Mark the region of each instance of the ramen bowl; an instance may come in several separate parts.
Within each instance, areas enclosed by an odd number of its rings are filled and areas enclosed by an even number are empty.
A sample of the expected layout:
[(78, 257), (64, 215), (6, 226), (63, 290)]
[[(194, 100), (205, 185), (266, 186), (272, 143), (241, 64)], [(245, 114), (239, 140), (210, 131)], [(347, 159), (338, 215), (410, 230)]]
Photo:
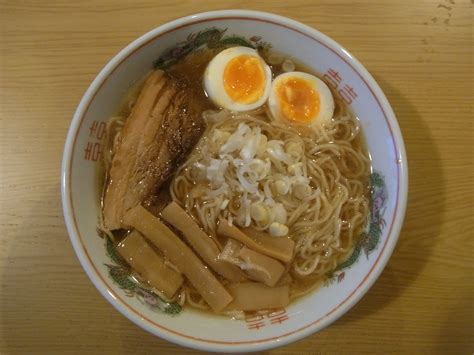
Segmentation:
[[(115, 308), (134, 323), (153, 334), (180, 345), (208, 351), (229, 352), (241, 352), (262, 350), (284, 345), (319, 331), (339, 318), (361, 299), (382, 272), (395, 246), (403, 221), (407, 196), (407, 164), (402, 137), (394, 114), (383, 92), (369, 73), (350, 53), (334, 41), (316, 30), (290, 19), (266, 13), (238, 10), (203, 13), (182, 18), (163, 25), (136, 39), (107, 63), (86, 91), (73, 117), (65, 145), (61, 175), (64, 216), (72, 244), (82, 266), (97, 289)], [(361, 237), (349, 259), (330, 275), (322, 287), (284, 308), (239, 320), (168, 306), (155, 296), (135, 287), (120, 275), (120, 266), (97, 231), (100, 208), (101, 188), (98, 175), (105, 123), (116, 111), (123, 97), (131, 87), (151, 69), (156, 62), (172, 61), (204, 44), (210, 45), (218, 41), (229, 41), (255, 47), (271, 45), (274, 50), (289, 55), (318, 73), (333, 90), (352, 110), (360, 120), (372, 160), (371, 191), (371, 210), (366, 232)]]

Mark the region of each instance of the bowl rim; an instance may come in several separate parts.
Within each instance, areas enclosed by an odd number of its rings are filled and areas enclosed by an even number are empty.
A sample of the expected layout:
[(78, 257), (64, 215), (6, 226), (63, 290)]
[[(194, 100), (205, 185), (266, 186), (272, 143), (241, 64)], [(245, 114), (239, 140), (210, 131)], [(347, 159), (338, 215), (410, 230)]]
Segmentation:
[[(219, 10), (199, 13), (176, 19), (159, 26), (136, 39), (114, 56), (102, 69), (85, 92), (73, 116), (65, 142), (61, 170), (61, 194), (64, 216), (69, 236), (76, 254), (85, 272), (102, 296), (121, 313), (137, 325), (151, 333), (179, 345), (206, 351), (233, 352), (243, 352), (264, 350), (294, 342), (324, 328), (339, 318), (357, 303), (379, 277), (393, 252), (403, 223), (407, 201), (408, 185), (407, 159), (403, 139), (394, 113), (383, 92), (374, 79), (356, 58), (335, 41), (313, 28), (286, 17), (265, 12), (245, 10)], [(89, 106), (103, 85), (114, 71), (135, 52), (163, 35), (197, 23), (226, 20), (237, 19), (258, 21), (280, 26), (299, 33), (324, 45), (348, 64), (367, 86), (380, 106), (392, 135), (392, 139), (397, 160), (398, 177), (397, 182), (397, 199), (392, 221), (384, 244), (372, 267), (357, 287), (337, 306), (321, 318), (288, 333), (260, 340), (237, 342), (214, 341), (181, 334), (153, 322), (142, 315), (121, 299), (104, 281), (92, 262), (88, 253), (82, 243), (73, 208), (71, 181), (74, 148), (81, 125)]]

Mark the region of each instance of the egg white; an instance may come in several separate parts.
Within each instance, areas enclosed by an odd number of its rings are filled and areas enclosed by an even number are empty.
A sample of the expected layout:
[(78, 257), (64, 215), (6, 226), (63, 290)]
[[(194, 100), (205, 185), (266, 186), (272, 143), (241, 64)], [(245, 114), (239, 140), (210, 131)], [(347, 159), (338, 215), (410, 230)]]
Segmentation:
[[(330, 90), (326, 84), (315, 76), (307, 73), (294, 71), (285, 73), (278, 76), (274, 79), (271, 88), (268, 101), (268, 107), (273, 118), (281, 122), (296, 124), (302, 124), (310, 126), (323, 125), (332, 119), (334, 111), (334, 100)], [(320, 103), (320, 110), (311, 118), (309, 122), (300, 123), (286, 118), (282, 110), (279, 102), (277, 90), (280, 85), (291, 78), (298, 78), (303, 80), (310, 85), (313, 90), (319, 95)]]
[[(206, 69), (204, 75), (204, 88), (209, 98), (219, 107), (228, 109), (232, 111), (247, 111), (255, 109), (263, 105), (267, 100), (270, 91), (272, 74), (271, 73), (271, 69), (259, 55), (256, 49), (245, 47), (233, 47), (222, 51), (211, 60)], [(242, 55), (248, 55), (259, 59), (263, 68), (265, 79), (264, 89), (260, 98), (255, 102), (247, 104), (236, 102), (228, 95), (224, 87), (224, 72), (227, 65), (231, 60)]]

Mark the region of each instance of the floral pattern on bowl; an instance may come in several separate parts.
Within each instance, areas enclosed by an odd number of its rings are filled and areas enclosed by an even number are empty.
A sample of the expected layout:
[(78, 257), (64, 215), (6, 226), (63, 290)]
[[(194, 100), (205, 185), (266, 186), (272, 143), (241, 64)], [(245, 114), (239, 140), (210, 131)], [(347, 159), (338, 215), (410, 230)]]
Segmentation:
[(154, 63), (154, 69), (164, 69), (172, 65), (188, 54), (197, 49), (205, 47), (211, 49), (225, 48), (229, 47), (240, 46), (248, 47), (260, 50), (264, 50), (272, 47), (269, 43), (262, 41), (262, 38), (258, 36), (253, 36), (248, 39), (241, 36), (233, 35), (225, 35), (227, 28), (223, 29), (214, 28), (210, 28), (194, 33), (190, 33), (185, 41), (179, 43), (165, 50)]
[(108, 268), (110, 277), (119, 287), (125, 291), (125, 295), (129, 297), (136, 297), (141, 303), (145, 304), (153, 311), (160, 311), (172, 315), (176, 315), (181, 312), (182, 308), (177, 302), (168, 302), (162, 299), (149, 287), (143, 282), (139, 280), (139, 278), (123, 258), (118, 253), (112, 240), (108, 236), (104, 236), (106, 253), (114, 264), (105, 264)]
[(328, 278), (325, 283), (327, 287), (337, 280), (338, 283), (344, 279), (345, 275), (345, 270), (349, 268), (358, 261), (362, 250), (368, 259), (370, 253), (377, 249), (382, 235), (383, 230), (386, 225), (386, 222), (383, 217), (388, 196), (387, 190), (384, 178), (379, 172), (374, 171), (371, 175), (370, 180), (370, 215), (365, 231), (361, 233), (352, 254), (331, 273), (327, 275)]

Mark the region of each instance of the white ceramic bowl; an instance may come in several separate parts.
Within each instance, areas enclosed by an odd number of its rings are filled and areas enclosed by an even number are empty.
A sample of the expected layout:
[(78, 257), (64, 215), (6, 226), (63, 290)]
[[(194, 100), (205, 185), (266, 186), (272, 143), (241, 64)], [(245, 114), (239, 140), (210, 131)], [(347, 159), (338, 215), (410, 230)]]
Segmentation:
[[(236, 352), (263, 350), (283, 345), (302, 338), (327, 326), (346, 312), (365, 294), (383, 270), (395, 246), (404, 216), (407, 196), (407, 165), (403, 140), (394, 114), (382, 91), (367, 70), (347, 51), (334, 41), (314, 29), (290, 19), (266, 13), (236, 10), (203, 13), (179, 19), (158, 27), (134, 41), (113, 58), (101, 71), (87, 90), (74, 115), (65, 144), (61, 174), (64, 215), (71, 241), (82, 266), (98, 290), (115, 308), (132, 321), (149, 332), (180, 345), (209, 351)], [(174, 316), (161, 312), (155, 300), (146, 295), (121, 288), (110, 278), (108, 265), (113, 264), (105, 250), (103, 240), (98, 237), (96, 230), (99, 212), (99, 189), (97, 168), (104, 123), (116, 110), (121, 99), (131, 85), (153, 67), (153, 62), (169, 48), (176, 47), (167, 53), (170, 60), (194, 46), (198, 32), (202, 41), (210, 43), (232, 37), (234, 41), (244, 40), (258, 46), (268, 41), (277, 51), (289, 54), (323, 75), (328, 84), (333, 86), (350, 105), (361, 121), (373, 162), (375, 191), (368, 235), (358, 247), (350, 262), (334, 274), (324, 287), (278, 312), (257, 318), (238, 321), (186, 310)]]

